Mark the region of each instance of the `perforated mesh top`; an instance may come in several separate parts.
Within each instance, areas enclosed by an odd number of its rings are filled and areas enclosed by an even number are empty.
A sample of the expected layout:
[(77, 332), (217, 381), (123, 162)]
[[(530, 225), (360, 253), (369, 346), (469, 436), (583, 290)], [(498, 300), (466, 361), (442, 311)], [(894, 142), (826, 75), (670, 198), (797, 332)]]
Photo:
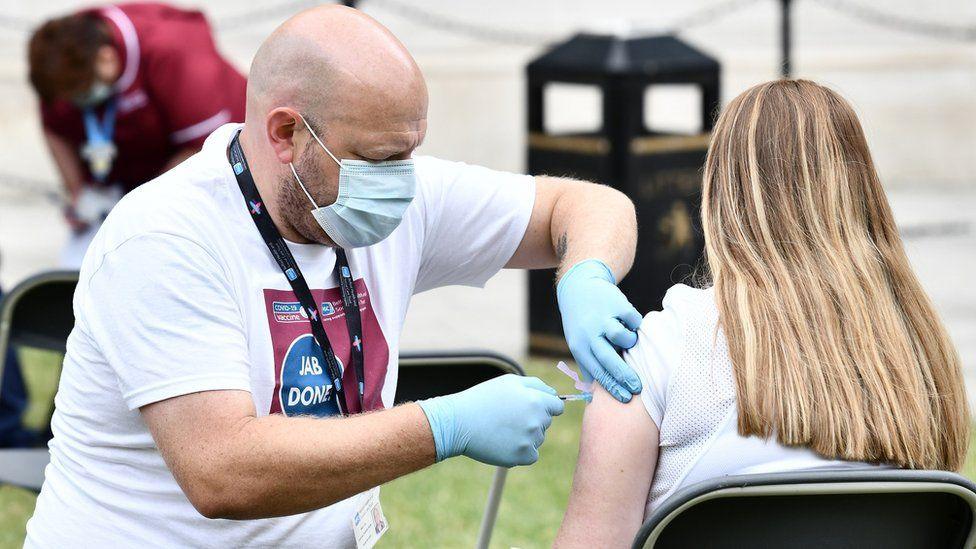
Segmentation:
[(638, 344), (623, 356), (639, 375), (644, 386), (641, 399), (660, 432), (659, 457), (647, 505), (648, 513), (677, 489), (706, 479), (724, 475), (826, 468), (866, 467), (863, 463), (828, 460), (805, 448), (788, 448), (772, 440), (740, 436), (737, 431), (737, 411), (733, 368), (724, 334), (718, 325), (718, 313), (713, 289), (694, 289), (684, 285), (676, 285), (669, 290), (663, 302), (663, 311), (649, 312), (640, 328)]

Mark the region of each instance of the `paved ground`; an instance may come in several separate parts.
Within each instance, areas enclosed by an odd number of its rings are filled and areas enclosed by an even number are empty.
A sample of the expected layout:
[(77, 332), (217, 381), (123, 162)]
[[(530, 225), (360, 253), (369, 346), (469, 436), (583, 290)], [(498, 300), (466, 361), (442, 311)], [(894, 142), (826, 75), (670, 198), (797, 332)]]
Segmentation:
[[(897, 190), (890, 192), (891, 203), (904, 234), (911, 261), (947, 324), (966, 366), (970, 398), (976, 404), (976, 318), (976, 189), (949, 188), (926, 190)], [(507, 271), (497, 276), (483, 289), (456, 287), (440, 289), (417, 296), (408, 315), (403, 340), (404, 348), (413, 349), (481, 347), (522, 358), (526, 345), (526, 325), (527, 279), (523, 272)], [(57, 206), (34, 195), (0, 186), (0, 249), (3, 255), (0, 281), (6, 289), (33, 272), (56, 267), (59, 248), (66, 234)]]

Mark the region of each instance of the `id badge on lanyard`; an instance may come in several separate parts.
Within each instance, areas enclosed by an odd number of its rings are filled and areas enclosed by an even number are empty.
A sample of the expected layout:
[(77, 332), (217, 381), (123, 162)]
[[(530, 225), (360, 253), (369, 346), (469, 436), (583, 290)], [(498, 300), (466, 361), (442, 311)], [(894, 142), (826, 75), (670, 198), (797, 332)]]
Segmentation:
[[(322, 314), (294, 257), (270, 216), (265, 210), (263, 201), (248, 167), (240, 144), (238, 131), (228, 149), (228, 157), (251, 217), (274, 259), (291, 286), (310, 323), (312, 334), (322, 351), (326, 364), (326, 371), (333, 385), (339, 411), (343, 414), (349, 413), (342, 381), (342, 371), (328, 336), (323, 325)], [(342, 248), (336, 248), (336, 267), (350, 342), (350, 361), (355, 373), (357, 384), (354, 390), (358, 397), (359, 411), (363, 410), (365, 383), (362, 323), (358, 297), (346, 254)]]
[(89, 107), (83, 110), (83, 118), (86, 136), (86, 141), (81, 150), (81, 155), (87, 162), (92, 176), (100, 183), (105, 183), (117, 154), (117, 149), (113, 141), (116, 115), (116, 103), (114, 99), (110, 99), (106, 104), (102, 118), (98, 117), (93, 108)]

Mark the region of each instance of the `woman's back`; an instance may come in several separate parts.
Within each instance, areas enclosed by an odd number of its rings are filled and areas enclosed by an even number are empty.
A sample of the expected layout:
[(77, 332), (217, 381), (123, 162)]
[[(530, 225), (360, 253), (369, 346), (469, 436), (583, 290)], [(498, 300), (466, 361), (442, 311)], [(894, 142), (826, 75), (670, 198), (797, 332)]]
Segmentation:
[(708, 479), (725, 475), (831, 468), (871, 467), (866, 463), (826, 459), (807, 448), (784, 446), (774, 440), (739, 435), (737, 428), (737, 409), (733, 368), (724, 334), (720, 328), (714, 289), (696, 289), (679, 283), (669, 290), (663, 301), (663, 310), (649, 313), (641, 326), (637, 345), (624, 354), (624, 359), (637, 373), (644, 385), (639, 399), (659, 431), (659, 451), (656, 468), (647, 501), (647, 514), (678, 489)]
[(851, 106), (834, 91), (807, 80), (780, 80), (755, 86), (732, 100), (717, 119), (703, 174), (701, 215), (707, 263), (735, 374), (739, 433), (774, 438), (787, 446), (808, 446), (821, 455), (892, 464), (911, 468), (954, 469), (961, 466), (968, 445), (969, 423), (958, 355), (932, 304), (913, 273), (859, 121)]
[(955, 470), (961, 468), (969, 441), (969, 416), (958, 355), (941, 321), (911, 269), (860, 124), (851, 106), (832, 90), (806, 80), (778, 80), (754, 86), (730, 101), (716, 120), (703, 172), (701, 218), (710, 289), (703, 292), (680, 287), (669, 292), (664, 311), (646, 317), (637, 345), (626, 358), (645, 380), (641, 399), (621, 405), (597, 388), (584, 417), (574, 489), (558, 541), (560, 545), (614, 546), (634, 535), (649, 501), (653, 507), (676, 488), (700, 479), (732, 473), (860, 465), (866, 462), (909, 468)]

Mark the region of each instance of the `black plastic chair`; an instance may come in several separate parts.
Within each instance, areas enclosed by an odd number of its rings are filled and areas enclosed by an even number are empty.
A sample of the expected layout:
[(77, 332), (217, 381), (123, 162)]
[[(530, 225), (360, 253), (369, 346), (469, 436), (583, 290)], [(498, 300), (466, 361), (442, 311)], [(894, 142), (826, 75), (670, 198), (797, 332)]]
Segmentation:
[[(495, 377), (507, 374), (524, 375), (524, 370), (513, 360), (500, 354), (489, 351), (469, 350), (465, 351), (431, 352), (405, 352), (400, 354), (397, 389), (395, 399), (396, 404), (424, 399), (458, 392)], [(497, 467), (490, 488), (476, 546), (480, 549), (488, 548), (496, 519), (508, 470), (503, 467)]]
[(0, 304), (0, 352), (5, 352), (9, 346), (24, 346), (61, 352), (65, 352), (67, 338), (74, 325), (72, 302), (74, 291), (78, 281), (78, 271), (54, 271), (37, 274), (23, 281), (6, 294)]
[(708, 549), (755, 548), (837, 548), (931, 549), (975, 547), (976, 485), (959, 475), (947, 472), (871, 468), (840, 471), (816, 471), (720, 477), (690, 486), (675, 493), (650, 515), (636, 536), (632, 548), (666, 549), (691, 547)]
[[(0, 302), (0, 357), (6, 356), (7, 349), (13, 347), (32, 347), (64, 353), (68, 336), (74, 324), (72, 299), (78, 279), (78, 271), (53, 271), (32, 276), (14, 287)], [(0, 449), (0, 484), (7, 484), (39, 491), (43, 480), (43, 471), (49, 460), (48, 449), (44, 448), (10, 449)], [(49, 412), (54, 413), (52, 401)], [(0, 380), (4, 369), (0, 368)]]

